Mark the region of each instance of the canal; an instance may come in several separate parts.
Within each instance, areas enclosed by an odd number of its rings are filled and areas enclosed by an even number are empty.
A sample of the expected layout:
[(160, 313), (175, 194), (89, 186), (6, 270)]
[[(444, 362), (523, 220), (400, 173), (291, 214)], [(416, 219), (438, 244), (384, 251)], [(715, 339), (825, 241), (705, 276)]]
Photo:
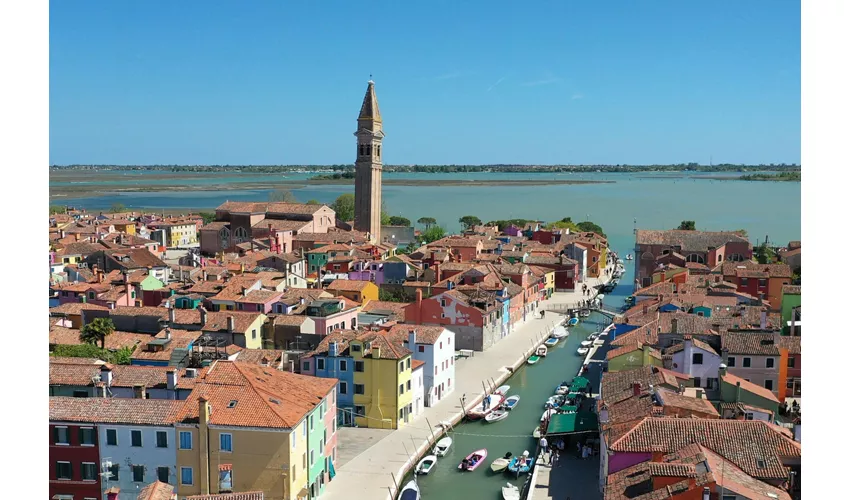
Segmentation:
[[(487, 423), (480, 421), (462, 423), (449, 433), (454, 442), (448, 455), (440, 458), (433, 471), (428, 476), (419, 476), (418, 481), (423, 500), (460, 500), (501, 498), (501, 487), (510, 482), (521, 488), (528, 475), (524, 475), (517, 479), (512, 475), (492, 472), (489, 467), (490, 463), (508, 452), (518, 455), (527, 450), (534, 455), (537, 441), (530, 436), (544, 411), (543, 404), (560, 382), (572, 379), (577, 373), (584, 358), (576, 353), (580, 343), (592, 333), (604, 329), (611, 321), (600, 313), (594, 313), (569, 330), (571, 335), (549, 351), (549, 355), (534, 366), (523, 365), (504, 383), (512, 386), (508, 395), (519, 395), (521, 400), (508, 418), (496, 423)], [(474, 471), (461, 473), (456, 466), (471, 452), (485, 447), (489, 452), (485, 463)]]

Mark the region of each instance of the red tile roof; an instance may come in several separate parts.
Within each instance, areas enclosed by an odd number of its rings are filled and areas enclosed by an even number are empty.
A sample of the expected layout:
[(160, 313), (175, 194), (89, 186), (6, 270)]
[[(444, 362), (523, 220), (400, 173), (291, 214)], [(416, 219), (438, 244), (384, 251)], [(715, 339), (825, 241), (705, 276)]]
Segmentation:
[(102, 398), (49, 397), (49, 417), (51, 421), (143, 425), (158, 425), (163, 426), (170, 425), (175, 422), (175, 417), (183, 405), (183, 401), (157, 399)]
[(731, 384), (732, 386), (736, 386), (740, 383), (741, 389), (761, 397), (777, 404), (780, 403), (776, 396), (769, 390), (735, 375), (727, 372), (726, 374), (720, 376), (721, 381)]
[(167, 483), (163, 483), (158, 480), (144, 487), (139, 493), (136, 500), (171, 500), (174, 492), (174, 486)]

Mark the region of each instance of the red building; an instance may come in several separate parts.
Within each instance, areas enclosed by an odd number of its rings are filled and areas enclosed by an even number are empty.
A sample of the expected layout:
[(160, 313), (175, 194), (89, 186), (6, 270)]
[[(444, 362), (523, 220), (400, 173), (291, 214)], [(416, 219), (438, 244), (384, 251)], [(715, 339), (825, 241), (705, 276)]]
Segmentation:
[(50, 435), (49, 460), (50, 464), (49, 489), (49, 497), (57, 499), (94, 500), (103, 498), (100, 477), (101, 469), (97, 431), (96, 426), (51, 421), (49, 425)]

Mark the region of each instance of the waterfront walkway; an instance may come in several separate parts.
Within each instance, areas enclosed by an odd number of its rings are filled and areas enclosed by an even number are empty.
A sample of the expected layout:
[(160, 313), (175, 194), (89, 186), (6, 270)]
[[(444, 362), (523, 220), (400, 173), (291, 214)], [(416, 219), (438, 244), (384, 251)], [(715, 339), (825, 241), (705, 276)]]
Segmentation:
[(563, 456), (561, 456), (557, 465), (553, 466), (549, 463), (538, 465), (535, 475), (535, 481), (532, 485), (526, 500), (564, 500), (568, 498), (572, 500), (599, 500), (601, 496), (598, 485), (599, 467), (599, 456), (594, 456), (583, 460), (576, 457), (575, 450), (566, 450)]
[[(458, 360), (455, 365), (456, 386), (454, 392), (434, 406), (427, 408), (412, 422), (385, 437), (363, 452), (336, 469), (337, 474), (326, 487), (321, 499), (338, 500), (373, 500), (393, 497), (398, 491), (404, 474), (430, 446), (433, 441), (428, 422), (434, 427), (434, 432), (439, 432), (438, 423), (445, 421), (458, 423), (463, 415), (460, 400), (464, 394), (466, 409), (471, 408), (483, 398), (483, 383), (487, 382), (488, 388), (499, 384), (512, 374), (508, 367), (514, 368), (522, 364), (531, 351), (543, 341), (562, 318), (554, 315), (547, 315), (541, 319), (535, 314), (530, 314), (524, 324), (515, 328), (513, 332), (485, 352), (476, 352), (473, 357)], [(541, 305), (578, 302), (582, 296), (580, 286), (578, 291), (556, 293)], [(591, 278), (586, 281), (589, 287), (611, 279), (606, 277), (602, 279)]]

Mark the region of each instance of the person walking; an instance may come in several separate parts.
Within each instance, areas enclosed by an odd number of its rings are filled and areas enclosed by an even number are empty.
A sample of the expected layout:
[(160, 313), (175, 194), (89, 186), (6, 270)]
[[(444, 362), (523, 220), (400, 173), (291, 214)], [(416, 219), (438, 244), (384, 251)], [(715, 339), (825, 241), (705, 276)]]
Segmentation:
[(582, 446), (581, 442), (577, 441), (576, 447), (577, 449), (577, 458), (581, 458), (582, 454)]
[(548, 447), (548, 442), (545, 436), (542, 436), (539, 443), (542, 451), (541, 457), (541, 461), (545, 464), (547, 462), (546, 455), (547, 457)]
[(556, 467), (558, 465), (560, 452), (557, 447), (553, 447), (553, 449), (551, 453), (551, 461), (552, 467)]

